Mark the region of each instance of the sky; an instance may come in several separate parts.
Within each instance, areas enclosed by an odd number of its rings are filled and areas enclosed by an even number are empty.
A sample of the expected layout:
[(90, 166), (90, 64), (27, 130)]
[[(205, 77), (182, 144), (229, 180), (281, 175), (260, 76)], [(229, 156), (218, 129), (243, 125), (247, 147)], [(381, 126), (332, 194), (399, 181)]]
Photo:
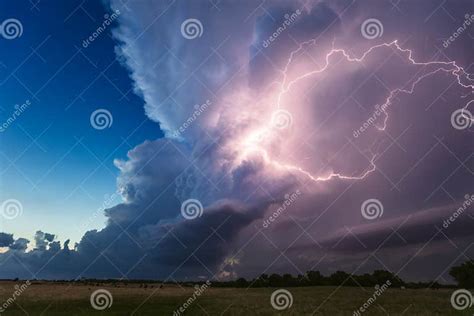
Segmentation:
[[(403, 279), (451, 282), (448, 268), (472, 258), (474, 189), (473, 166), (473, 90), (472, 47), (473, 3), (467, 0), (446, 3), (442, 1), (249, 1), (111, 0), (102, 2), (85, 0), (51, 5), (41, 2), (1, 3), (2, 32), (0, 56), (1, 134), (1, 176), (0, 277), (71, 279), (83, 277), (112, 278), (147, 278), (167, 280), (251, 278), (267, 272), (300, 274), (313, 269), (327, 274), (339, 270), (359, 274), (379, 269), (391, 270)], [(7, 19), (15, 19), (18, 28), (7, 29)]]
[[(87, 1), (82, 4), (73, 1), (56, 5), (24, 1), (26, 3), (1, 2), (2, 18), (16, 17), (24, 26), (22, 36), (14, 40), (6, 40), (2, 38), (0, 92), (2, 96), (1, 110), (2, 122), (12, 115), (16, 104), (22, 105), (29, 100), (31, 104), (16, 122), (7, 128), (1, 135), (1, 201), (13, 198), (20, 200), (23, 206), (24, 215), (13, 221), (1, 220), (2, 229), (29, 238), (33, 238), (40, 222), (43, 230), (55, 232), (59, 238), (79, 241), (87, 229), (104, 227), (105, 217), (101, 214), (92, 222), (87, 225), (78, 225), (102, 206), (106, 196), (114, 193), (118, 171), (113, 165), (113, 159), (123, 157), (135, 145), (147, 139), (154, 139), (162, 136), (161, 130), (146, 117), (143, 110), (143, 101), (133, 93), (133, 84), (124, 68), (117, 59), (114, 50), (114, 42), (109, 32), (84, 49), (83, 42), (101, 24), (108, 10), (98, 1)], [(108, 109), (113, 115), (113, 124), (109, 129), (97, 130), (90, 127), (90, 114), (97, 109)], [(114, 202), (120, 202), (118, 196)]]

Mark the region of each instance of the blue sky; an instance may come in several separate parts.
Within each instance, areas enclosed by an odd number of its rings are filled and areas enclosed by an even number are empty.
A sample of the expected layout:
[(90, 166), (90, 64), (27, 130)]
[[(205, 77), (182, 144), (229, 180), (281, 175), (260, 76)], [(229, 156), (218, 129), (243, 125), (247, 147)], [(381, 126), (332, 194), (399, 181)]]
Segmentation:
[[(114, 193), (118, 171), (113, 164), (114, 158), (123, 158), (129, 149), (148, 138), (155, 139), (162, 136), (159, 125), (148, 120), (144, 114), (143, 101), (134, 92), (127, 71), (117, 60), (110, 28), (86, 48), (81, 45), (103, 22), (107, 13), (100, 1), (63, 1), (54, 5), (24, 1), (22, 6), (10, 1), (2, 1), (0, 5), (1, 19), (14, 17), (23, 22), (23, 35), (13, 40), (0, 39), (0, 114), (3, 122), (14, 113), (14, 104), (23, 104), (28, 100), (32, 103), (19, 118), (0, 135), (2, 151), (0, 158), (0, 200), (17, 199), (23, 204), (23, 215), (13, 221), (2, 219), (1, 226), (3, 230), (30, 237), (40, 228), (47, 231), (53, 231), (62, 239), (70, 238), (77, 242), (87, 229), (104, 227), (105, 218), (102, 213), (86, 227), (79, 225), (80, 229), (70, 229), (101, 207), (106, 195)], [(90, 114), (97, 109), (107, 109), (113, 116), (112, 127), (101, 130), (93, 129), (90, 122)], [(113, 203), (121, 202), (118, 198)]]

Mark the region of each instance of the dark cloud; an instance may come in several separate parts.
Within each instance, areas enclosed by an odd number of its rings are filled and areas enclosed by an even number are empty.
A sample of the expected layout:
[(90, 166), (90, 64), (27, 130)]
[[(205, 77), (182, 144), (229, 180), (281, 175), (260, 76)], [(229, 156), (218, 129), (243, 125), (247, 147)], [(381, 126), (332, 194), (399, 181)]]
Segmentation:
[(458, 213), (456, 211), (460, 205), (451, 204), (451, 205), (434, 209), (415, 211), (412, 215), (408, 215), (403, 217), (377, 221), (376, 223), (364, 224), (357, 227), (352, 227), (350, 235), (347, 230), (342, 230), (327, 239), (322, 241), (322, 244), (331, 249), (346, 252), (351, 252), (372, 251), (379, 248), (390, 248), (403, 247), (407, 245), (418, 245), (423, 244), (431, 240), (436, 241), (441, 240), (463, 238), (472, 236), (474, 225), (474, 219), (470, 210), (463, 210)]
[(34, 238), (36, 247), (39, 250), (46, 250), (46, 247), (54, 240), (55, 236), (54, 234), (46, 233), (43, 232), (39, 230), (40, 231), (37, 231)]
[(8, 247), (12, 250), (26, 251), (25, 250), (27, 249), (28, 245), (31, 242), (27, 239), (23, 238), (18, 238)]
[(10, 246), (13, 242), (14, 241), (13, 236), (12, 234), (8, 234), (6, 233), (0, 232), (0, 247), (6, 247)]

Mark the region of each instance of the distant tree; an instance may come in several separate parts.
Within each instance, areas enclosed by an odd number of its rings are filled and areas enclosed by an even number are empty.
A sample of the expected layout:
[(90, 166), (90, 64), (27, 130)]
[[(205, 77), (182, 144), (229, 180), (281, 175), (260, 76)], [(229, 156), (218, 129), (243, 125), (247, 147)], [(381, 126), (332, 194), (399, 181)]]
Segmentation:
[(391, 272), (384, 270), (375, 270), (372, 275), (376, 283), (377, 284), (381, 285), (390, 280), (391, 286), (398, 287), (404, 284), (404, 282), (397, 276)]
[(318, 271), (309, 271), (307, 272), (306, 273), (306, 277), (308, 281), (309, 285), (315, 286), (318, 285), (323, 285), (324, 283), (324, 276)]
[(449, 274), (458, 282), (458, 286), (462, 288), (471, 289), (469, 288), (474, 288), (474, 260), (470, 260), (462, 264), (462, 265), (451, 268)]
[(254, 285), (256, 287), (268, 287), (269, 285), (269, 278), (267, 274), (263, 274), (259, 276), (258, 279), (255, 280)]
[(355, 276), (355, 280), (362, 286), (369, 287), (373, 286), (378, 283), (377, 282), (373, 276), (369, 274), (366, 273), (366, 274)]
[(282, 277), (282, 281), (284, 286), (293, 286), (297, 285), (296, 282), (296, 281), (291, 274), (284, 274)]
[(348, 282), (349, 274), (343, 271), (337, 271), (328, 277), (331, 285), (342, 285), (345, 281), (346, 283)]
[(298, 274), (298, 275), (295, 280), (295, 285), (298, 286), (307, 286), (308, 284), (308, 280), (304, 275)]
[(280, 275), (276, 274), (273, 274), (269, 276), (269, 285), (273, 287), (283, 286), (282, 277)]
[(243, 287), (247, 287), (248, 285), (248, 283), (245, 278), (240, 278), (235, 281), (235, 283), (236, 287), (243, 288)]

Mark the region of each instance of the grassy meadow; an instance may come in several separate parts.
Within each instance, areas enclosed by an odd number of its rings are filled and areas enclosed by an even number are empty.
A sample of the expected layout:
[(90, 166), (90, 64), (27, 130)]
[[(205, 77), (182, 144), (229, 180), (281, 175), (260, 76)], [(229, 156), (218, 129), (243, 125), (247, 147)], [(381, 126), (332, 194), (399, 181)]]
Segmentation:
[[(182, 287), (175, 285), (164, 285), (161, 289), (159, 284), (148, 284), (146, 288), (137, 284), (122, 284), (117, 286), (103, 285), (86, 285), (79, 283), (64, 283), (34, 282), (15, 299), (1, 315), (112, 315), (171, 315), (193, 295), (195, 289), (191, 287)], [(331, 286), (287, 288), (293, 296), (293, 304), (289, 309), (282, 311), (275, 310), (270, 303), (270, 297), (275, 288), (215, 288), (211, 286), (193, 301), (184, 313), (174, 315), (334, 315), (351, 315), (374, 294), (374, 288), (343, 287), (339, 288)], [(457, 312), (450, 304), (451, 289), (393, 289), (389, 288), (361, 315), (473, 315), (474, 308)], [(113, 295), (113, 305), (102, 311), (93, 309), (90, 302), (90, 295), (97, 289), (106, 289)], [(0, 282), (0, 300), (2, 304), (13, 294), (15, 282)]]

